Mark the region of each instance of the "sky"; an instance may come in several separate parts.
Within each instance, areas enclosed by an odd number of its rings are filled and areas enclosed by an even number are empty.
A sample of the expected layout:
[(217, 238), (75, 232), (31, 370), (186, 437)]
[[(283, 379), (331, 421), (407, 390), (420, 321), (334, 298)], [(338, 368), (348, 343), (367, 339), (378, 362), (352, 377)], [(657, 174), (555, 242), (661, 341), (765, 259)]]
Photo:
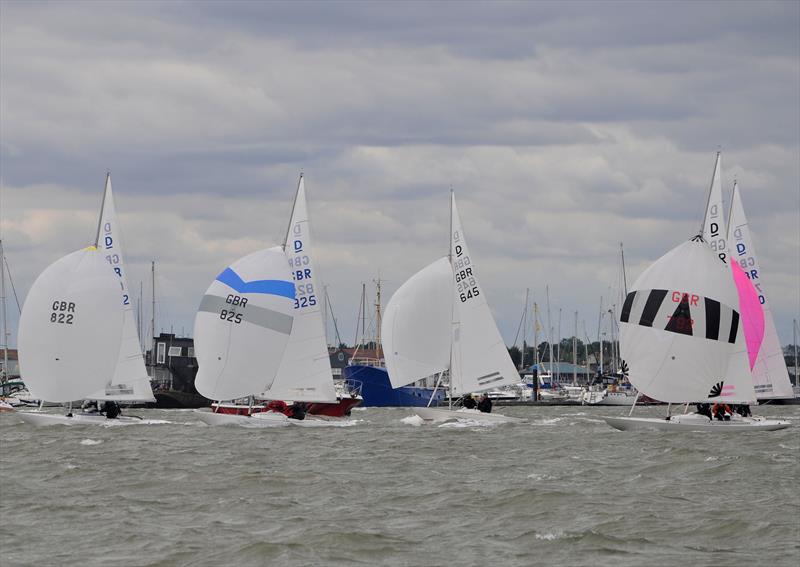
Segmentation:
[[(382, 280), (383, 302), (413, 273), (448, 252), (449, 188), (454, 188), (464, 230), (481, 282), (504, 339), (510, 346), (517, 336), (527, 288), (538, 305), (543, 330), (573, 336), (577, 314), (579, 338), (597, 339), (599, 313), (619, 303), (620, 242), (624, 243), (628, 283), (665, 252), (699, 231), (717, 150), (721, 150), (725, 200), (737, 178), (760, 259), (764, 285), (783, 345), (792, 341), (792, 320), (800, 317), (800, 2), (25, 2), (1, 0), (0, 17), (0, 231), (20, 302), (38, 274), (59, 257), (93, 242), (106, 172), (111, 171), (131, 284), (150, 303), (150, 261), (156, 261), (157, 330), (190, 335), (198, 302), (214, 277), (237, 258), (283, 240), (300, 171), (305, 177), (318, 265), (344, 342), (353, 343), (363, 281), (373, 302), (376, 278)], [(16, 342), (17, 312), (10, 292), (11, 344)], [(600, 332), (612, 333), (608, 316)]]

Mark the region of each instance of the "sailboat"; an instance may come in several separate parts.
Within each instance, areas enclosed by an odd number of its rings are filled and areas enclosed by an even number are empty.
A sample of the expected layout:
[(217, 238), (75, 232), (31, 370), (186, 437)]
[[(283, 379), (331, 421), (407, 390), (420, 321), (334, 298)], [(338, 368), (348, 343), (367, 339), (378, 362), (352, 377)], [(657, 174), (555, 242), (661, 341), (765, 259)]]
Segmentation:
[[(313, 422), (321, 420), (328, 421), (348, 415), (351, 408), (360, 403), (360, 397), (346, 393), (338, 394), (335, 390), (322, 317), (322, 301), (317, 291), (321, 290), (315, 264), (305, 190), (304, 178), (301, 174), (299, 181), (288, 229), (282, 247), (295, 284), (294, 311), (294, 322), (285, 352), (274, 380), (268, 389), (257, 394), (254, 398), (268, 400), (287, 400), (296, 403), (309, 404), (308, 417), (302, 424), (295, 421), (291, 423), (304, 426), (321, 425)], [(266, 411), (271, 406), (267, 403), (258, 405), (244, 404), (213, 404), (212, 409), (219, 413), (246, 415)]]
[[(39, 276), (26, 300), (20, 322), (20, 367), (25, 383), (34, 395), (47, 402), (70, 402), (81, 399), (133, 402), (155, 401), (145, 369), (138, 336), (136, 331), (110, 177), (107, 173), (101, 212), (94, 246), (71, 254), (54, 263)], [(67, 411), (67, 415), (27, 412), (18, 414), (24, 421), (38, 425), (107, 423), (104, 414)], [(116, 304), (111, 306), (104, 302), (109, 280)], [(114, 423), (143, 422), (139, 418), (119, 416)], [(104, 361), (109, 357), (115, 358), (112, 367), (108, 370)], [(95, 342), (97, 335), (102, 335), (102, 340)], [(63, 290), (69, 290), (69, 299)]]
[[(95, 245), (67, 255), (53, 263), (38, 276), (26, 297), (19, 323), (18, 350), (21, 376), (31, 393), (41, 400), (59, 403), (66, 403), (84, 398), (104, 386), (113, 374), (117, 363), (122, 338), (124, 317), (119, 301), (119, 284), (102, 253)], [(35, 425), (47, 425), (60, 422), (71, 423), (70, 413), (65, 416), (35, 412), (18, 412), (20, 419)]]
[[(701, 402), (749, 404), (757, 400), (750, 371), (754, 344), (752, 328), (753, 306), (757, 301), (756, 290), (736, 264), (729, 267), (721, 191), (720, 156), (718, 151), (700, 234), (670, 251), (652, 265), (639, 277), (626, 297), (620, 317), (620, 350), (629, 381), (644, 395), (669, 403), (684, 403)], [(729, 421), (715, 421), (704, 415), (687, 411), (682, 415), (668, 415), (666, 419), (630, 417), (604, 417), (609, 425), (622, 430), (643, 428), (728, 431), (762, 429), (769, 430), (782, 429), (790, 425), (787, 421), (735, 417)]]
[(784, 357), (779, 341), (772, 314), (761, 278), (762, 274), (755, 249), (752, 236), (742, 203), (738, 183), (734, 183), (733, 188), (728, 237), (729, 253), (733, 268), (740, 267), (757, 292), (757, 302), (754, 306), (756, 311), (756, 327), (753, 331), (754, 337), (750, 342), (755, 343), (749, 350), (751, 370), (756, 396), (759, 401), (766, 400), (794, 398), (793, 391)]
[(455, 397), (518, 383), (520, 379), (489, 309), (485, 294), (478, 281), (476, 268), (465, 239), (453, 192), (451, 191), (450, 249), (448, 256), (438, 259), (407, 280), (391, 298), (382, 320), (382, 330), (385, 360), (392, 386), (398, 388), (429, 376), (449, 374), (448, 389), (451, 402), (449, 407), (414, 407), (413, 412), (425, 421), (439, 422), (456, 419), (467, 419), (497, 423), (523, 421), (515, 418), (463, 408), (454, 411), (451, 403)]
[[(194, 325), (195, 353), (199, 367), (194, 386), (201, 395), (213, 400), (231, 400), (252, 396), (269, 388), (277, 376), (294, 324), (295, 289), (283, 251), (279, 246), (252, 253), (236, 261), (220, 273), (210, 285), (199, 306)], [(280, 412), (266, 412), (245, 416), (198, 409), (195, 415), (209, 425), (235, 424), (256, 427), (288, 426), (288, 418)]]
[(121, 238), (114, 201), (110, 174), (107, 174), (104, 195), (96, 241), (98, 247), (102, 252), (118, 278), (123, 311), (123, 334), (119, 352), (118, 362), (113, 375), (104, 387), (87, 397), (92, 400), (131, 403), (155, 402), (149, 376), (146, 370), (141, 345), (136, 327), (136, 320), (125, 265)]

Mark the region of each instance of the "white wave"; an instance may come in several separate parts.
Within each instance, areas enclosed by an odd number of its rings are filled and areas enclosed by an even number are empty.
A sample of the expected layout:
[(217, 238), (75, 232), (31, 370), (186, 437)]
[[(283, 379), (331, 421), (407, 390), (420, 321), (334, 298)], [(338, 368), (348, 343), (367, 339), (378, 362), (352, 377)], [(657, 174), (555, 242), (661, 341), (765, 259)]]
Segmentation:
[(441, 428), (462, 428), (485, 427), (493, 427), (497, 425), (497, 422), (492, 422), (479, 420), (469, 419), (459, 419), (455, 421), (446, 422), (438, 426)]
[(564, 537), (563, 532), (551, 533), (553, 532), (547, 532), (543, 533), (536, 533), (535, 538), (539, 540), (552, 541), (560, 539)]
[(554, 480), (557, 478), (555, 477), (547, 474), (531, 473), (532, 474), (528, 474), (526, 478), (531, 479), (537, 481)]
[(101, 440), (97, 440), (89, 439), (87, 438), (80, 441), (80, 445), (89, 446), (98, 445), (104, 442)]
[(418, 427), (425, 423), (423, 419), (417, 415), (411, 415), (413, 416), (408, 416), (401, 419), (400, 421), (405, 424), (414, 426)]
[(544, 418), (540, 420), (537, 420), (533, 422), (536, 425), (553, 425), (563, 420), (565, 418), (559, 417), (555, 417), (557, 418)]

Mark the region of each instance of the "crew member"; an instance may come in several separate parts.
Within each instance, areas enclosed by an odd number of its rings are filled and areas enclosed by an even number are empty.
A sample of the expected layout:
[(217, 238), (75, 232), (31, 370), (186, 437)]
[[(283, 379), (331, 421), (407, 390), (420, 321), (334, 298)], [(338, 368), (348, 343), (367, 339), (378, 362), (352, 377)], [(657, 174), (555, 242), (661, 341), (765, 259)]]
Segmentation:
[(492, 402), (488, 395), (489, 394), (484, 393), (481, 397), (477, 405), (478, 410), (484, 413), (491, 413), (492, 407)]

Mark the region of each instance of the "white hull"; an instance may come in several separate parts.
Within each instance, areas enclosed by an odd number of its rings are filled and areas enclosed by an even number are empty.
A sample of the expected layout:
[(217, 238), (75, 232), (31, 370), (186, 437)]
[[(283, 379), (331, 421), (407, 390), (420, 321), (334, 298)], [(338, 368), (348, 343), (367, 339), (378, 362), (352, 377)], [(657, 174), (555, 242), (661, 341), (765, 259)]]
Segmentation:
[(632, 406), (636, 396), (634, 395), (629, 395), (625, 393), (606, 393), (601, 399), (594, 403), (587, 401), (587, 404), (591, 405), (612, 406)]
[(275, 412), (261, 412), (248, 416), (220, 413), (216, 413), (206, 409), (194, 411), (194, 414), (199, 420), (208, 425), (213, 426), (222, 426), (229, 425), (254, 428), (265, 428), (284, 427), (289, 425), (289, 419), (284, 414)]
[(622, 417), (603, 417), (607, 424), (619, 430), (625, 431), (640, 430), (671, 430), (696, 431), (736, 432), (761, 430), (772, 431), (790, 427), (791, 423), (787, 421), (758, 418), (743, 418), (726, 421), (710, 420), (706, 417), (695, 414), (687, 414), (675, 416), (668, 420), (664, 418)]
[(150, 420), (127, 416), (120, 416), (111, 420), (100, 414), (86, 414), (78, 412), (74, 412), (71, 417), (63, 414), (49, 413), (34, 411), (18, 411), (14, 414), (27, 423), (35, 426), (70, 425), (86, 425), (117, 426), (137, 424), (144, 424), (167, 423), (161, 420)]
[(463, 408), (455, 410), (444, 408), (416, 407), (413, 410), (415, 414), (424, 420), (429, 422), (440, 423), (453, 420), (465, 420), (494, 423), (520, 423), (524, 421), (523, 419), (505, 416), (500, 414), (490, 413), (484, 413), (477, 410)]
[(316, 428), (323, 427), (346, 427), (355, 425), (356, 422), (346, 418), (310, 415), (307, 414), (304, 420), (288, 419), (289, 424), (296, 427)]

